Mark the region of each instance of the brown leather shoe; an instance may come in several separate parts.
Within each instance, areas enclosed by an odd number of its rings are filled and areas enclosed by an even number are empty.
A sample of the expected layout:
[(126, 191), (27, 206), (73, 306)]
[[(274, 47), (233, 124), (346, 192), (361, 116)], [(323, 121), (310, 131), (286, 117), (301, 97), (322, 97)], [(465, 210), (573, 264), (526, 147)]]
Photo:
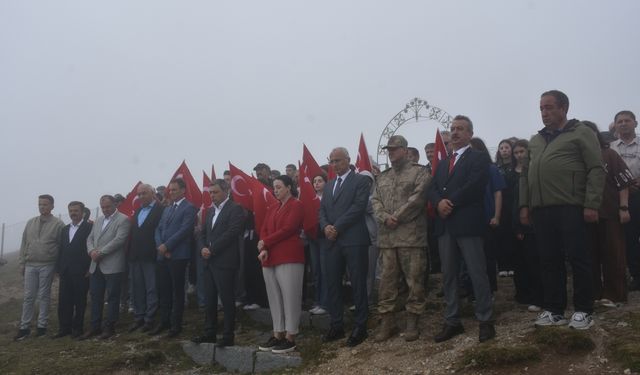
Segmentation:
[(102, 330), (98, 328), (99, 329), (92, 329), (79, 337), (79, 340), (86, 340), (93, 337), (98, 336), (102, 334)]

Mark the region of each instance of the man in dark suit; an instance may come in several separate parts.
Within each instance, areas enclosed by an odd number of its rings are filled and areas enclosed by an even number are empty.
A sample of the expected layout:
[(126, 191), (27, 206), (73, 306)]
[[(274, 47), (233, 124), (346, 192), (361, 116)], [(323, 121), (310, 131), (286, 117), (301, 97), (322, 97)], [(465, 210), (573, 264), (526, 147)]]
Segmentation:
[(331, 326), (323, 339), (326, 343), (344, 337), (343, 316), (342, 280), (346, 263), (350, 276), (355, 306), (354, 328), (351, 335), (347, 341), (347, 345), (352, 347), (361, 343), (367, 336), (366, 326), (368, 314), (367, 286), (368, 248), (370, 241), (365, 219), (371, 183), (368, 177), (357, 174), (350, 169), (350, 159), (347, 149), (338, 146), (330, 154), (330, 162), (337, 176), (326, 185), (321, 202), (319, 217), (321, 231), (327, 240), (325, 246), (325, 265), (328, 294), (328, 308), (331, 318)]
[(155, 241), (155, 231), (163, 214), (163, 207), (156, 200), (154, 187), (147, 184), (141, 184), (137, 190), (137, 196), (141, 206), (135, 212), (132, 218), (131, 233), (129, 252), (130, 269), (132, 278), (132, 294), (134, 305), (135, 321), (128, 331), (133, 332), (142, 326), (142, 332), (146, 332), (152, 329), (158, 305), (158, 297), (156, 285), (156, 261), (157, 251)]
[(222, 302), (224, 314), (224, 327), (222, 340), (216, 344), (221, 347), (234, 345), (235, 314), (235, 304), (234, 300), (235, 282), (240, 262), (240, 245), (244, 228), (245, 212), (239, 205), (229, 199), (229, 185), (225, 180), (217, 179), (210, 185), (209, 190), (213, 204), (207, 215), (205, 225), (198, 240), (198, 247), (204, 263), (204, 270), (203, 274), (205, 293), (205, 321), (204, 334), (191, 339), (194, 343), (216, 342), (217, 311), (218, 295)]
[(450, 157), (439, 163), (431, 185), (428, 191), (428, 197), (437, 212), (435, 234), (438, 238), (439, 249), (443, 276), (443, 287), (446, 306), (444, 315), (445, 321), (442, 331), (435, 336), (435, 341), (440, 342), (448, 340), (464, 331), (459, 314), (458, 278), (461, 262), (463, 259), (472, 281), (476, 299), (475, 314), (480, 323), (479, 328), (479, 339), (481, 343), (496, 336), (492, 320), (492, 296), (486, 271), (486, 265), (483, 247), (483, 236), (486, 229), (484, 214), (484, 194), (488, 180), (489, 167), (491, 162), (488, 155), (470, 148), (469, 143), (473, 135), (473, 124), (467, 116), (457, 115), (450, 126), (452, 152)]
[(171, 181), (168, 187), (169, 195), (172, 203), (164, 211), (159, 224), (155, 232), (155, 240), (158, 254), (157, 285), (159, 295), (160, 325), (150, 333), (156, 335), (170, 328), (167, 338), (177, 337), (182, 331), (182, 321), (185, 302), (185, 279), (186, 267), (189, 261), (191, 252), (191, 243), (197, 210), (190, 202), (185, 199), (186, 185), (183, 179), (178, 178)]
[(71, 223), (65, 226), (62, 230), (60, 246), (60, 253), (57, 261), (56, 268), (59, 275), (59, 294), (58, 309), (59, 331), (53, 338), (57, 339), (71, 334), (74, 339), (83, 334), (83, 324), (89, 286), (89, 268), (91, 260), (87, 252), (87, 239), (92, 229), (92, 224), (83, 220), (84, 208), (83, 202), (73, 201), (68, 204), (68, 210)]

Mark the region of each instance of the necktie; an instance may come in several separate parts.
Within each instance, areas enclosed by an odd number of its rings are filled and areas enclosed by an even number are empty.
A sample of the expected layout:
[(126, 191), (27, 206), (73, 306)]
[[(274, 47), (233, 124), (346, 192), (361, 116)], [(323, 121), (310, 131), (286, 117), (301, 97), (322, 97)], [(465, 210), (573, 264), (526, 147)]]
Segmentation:
[(449, 173), (450, 175), (454, 167), (456, 158), (457, 157), (457, 153), (454, 152), (449, 160)]
[(341, 186), (342, 180), (342, 178), (340, 177), (338, 177), (336, 185), (334, 191), (334, 195), (338, 192)]

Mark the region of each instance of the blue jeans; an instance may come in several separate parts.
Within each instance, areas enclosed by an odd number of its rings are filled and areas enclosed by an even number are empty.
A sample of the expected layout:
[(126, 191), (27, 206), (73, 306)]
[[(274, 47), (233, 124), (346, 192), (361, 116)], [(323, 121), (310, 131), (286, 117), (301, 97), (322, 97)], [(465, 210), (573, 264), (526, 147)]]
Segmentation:
[(119, 306), (121, 291), (121, 283), (123, 273), (103, 274), (98, 266), (90, 278), (91, 310), (91, 329), (96, 330), (101, 328), (103, 315), (103, 310), (105, 291), (107, 295), (107, 317), (105, 326), (114, 326), (119, 317)]

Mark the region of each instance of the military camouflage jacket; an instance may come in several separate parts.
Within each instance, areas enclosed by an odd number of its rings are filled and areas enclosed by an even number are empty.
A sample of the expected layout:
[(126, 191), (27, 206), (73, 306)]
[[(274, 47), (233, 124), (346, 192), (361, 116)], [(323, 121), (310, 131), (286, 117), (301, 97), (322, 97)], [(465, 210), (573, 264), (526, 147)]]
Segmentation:
[[(401, 165), (386, 170), (377, 177), (372, 202), (375, 217), (378, 224), (378, 247), (383, 248), (410, 247), (427, 247), (427, 227), (426, 202), (424, 192), (431, 180), (431, 176), (427, 174), (425, 167), (408, 161)], [(384, 224), (385, 220), (393, 215), (398, 219), (400, 225), (395, 229), (391, 229)]]

